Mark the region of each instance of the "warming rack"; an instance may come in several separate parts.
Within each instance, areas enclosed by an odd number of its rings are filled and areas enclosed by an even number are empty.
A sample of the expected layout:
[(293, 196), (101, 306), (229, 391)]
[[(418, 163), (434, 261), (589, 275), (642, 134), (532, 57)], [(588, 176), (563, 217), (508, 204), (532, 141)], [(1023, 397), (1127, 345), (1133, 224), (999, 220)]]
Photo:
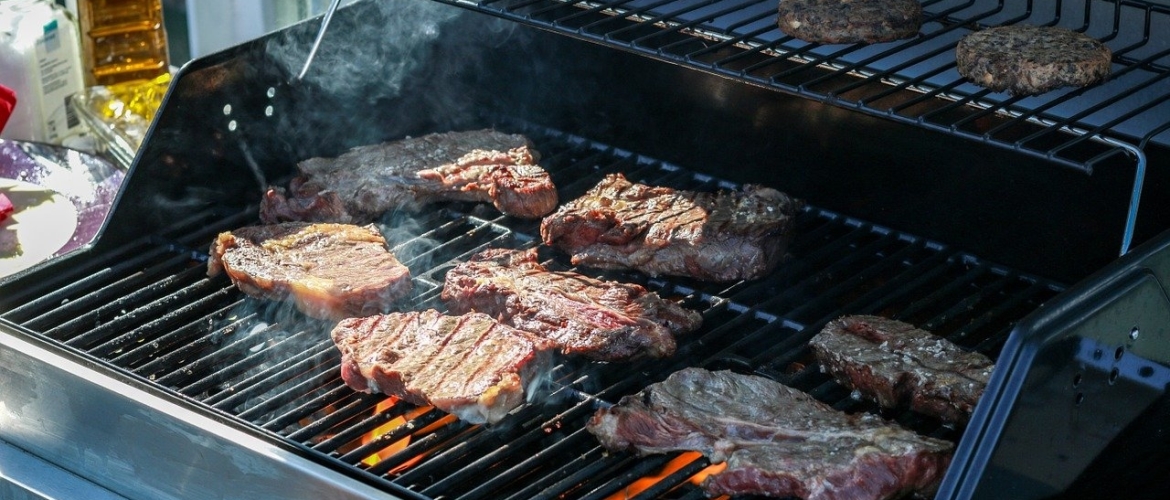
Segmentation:
[[(574, 37), (835, 105), (1012, 150), (1089, 173), (1099, 165), (1132, 165), (1135, 177), (1120, 253), (1129, 252), (1146, 168), (1147, 147), (1170, 143), (1170, 57), (1170, 7), (1138, 0), (1025, 0), (924, 0), (924, 23), (918, 38), (875, 44), (810, 44), (785, 35), (777, 25), (778, 0), (439, 0)], [(1113, 51), (1114, 70), (1108, 82), (1087, 88), (1063, 88), (1030, 98), (993, 92), (965, 81), (957, 72), (953, 53), (958, 40), (976, 29), (1010, 24), (1059, 25), (1103, 40)]]

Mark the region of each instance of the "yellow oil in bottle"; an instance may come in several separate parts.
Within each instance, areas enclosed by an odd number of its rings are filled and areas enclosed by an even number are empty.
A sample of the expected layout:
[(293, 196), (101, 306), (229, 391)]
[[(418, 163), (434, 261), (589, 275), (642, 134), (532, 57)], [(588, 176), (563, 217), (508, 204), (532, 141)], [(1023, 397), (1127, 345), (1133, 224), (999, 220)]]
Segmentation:
[(82, 37), (83, 58), (85, 62), (87, 86), (110, 85), (142, 80), (152, 80), (169, 71), (166, 34), (163, 19), (161, 0), (78, 0), (77, 8)]

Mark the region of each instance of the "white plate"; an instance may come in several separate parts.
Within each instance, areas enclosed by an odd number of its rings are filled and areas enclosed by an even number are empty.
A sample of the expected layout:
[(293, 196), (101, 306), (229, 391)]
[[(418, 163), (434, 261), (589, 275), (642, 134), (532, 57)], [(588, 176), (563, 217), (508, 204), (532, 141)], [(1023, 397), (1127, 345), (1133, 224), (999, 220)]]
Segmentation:
[(9, 219), (0, 224), (3, 228), (14, 231), (20, 244), (21, 252), (15, 255), (0, 256), (0, 276), (6, 276), (27, 268), (52, 256), (69, 242), (78, 224), (78, 211), (70, 200), (56, 191), (23, 181), (5, 178), (0, 178), (0, 189), (11, 201), (15, 208)]

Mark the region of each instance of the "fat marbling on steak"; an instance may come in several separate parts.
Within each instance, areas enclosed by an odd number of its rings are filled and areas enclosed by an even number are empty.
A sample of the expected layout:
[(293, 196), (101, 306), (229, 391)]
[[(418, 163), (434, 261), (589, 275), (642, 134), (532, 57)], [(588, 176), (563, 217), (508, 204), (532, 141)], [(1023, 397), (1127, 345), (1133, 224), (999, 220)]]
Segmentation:
[(783, 255), (794, 230), (795, 218), (804, 203), (773, 188), (747, 184), (741, 191), (695, 192), (630, 182), (622, 174), (610, 174), (583, 196), (563, 205), (554, 213), (543, 219), (540, 229), (544, 243), (558, 247), (571, 254), (573, 264), (614, 269), (633, 269), (655, 276), (662, 275), (685, 276), (707, 281), (724, 282), (759, 278), (773, 270)]
[(342, 355), (341, 374), (347, 385), (357, 391), (394, 395), (414, 404), (431, 405), (471, 423), (495, 423), (526, 400), (525, 390), (533, 375), (547, 370), (547, 352), (554, 347), (552, 342), (501, 324), (484, 314), (447, 315), (431, 309), (342, 320), (330, 333)]
[(256, 297), (280, 300), (291, 299), (302, 312), (313, 317), (333, 319), (383, 312), (392, 303), (409, 293), (412, 287), (409, 269), (399, 262), (376, 227), (372, 225), (360, 226), (345, 224), (290, 222), (278, 224), (242, 227), (231, 231), (220, 233), (211, 246), (207, 272), (211, 277), (224, 272), (241, 291)]
[(854, 500), (895, 498), (913, 492), (928, 494), (935, 490), (950, 462), (953, 445), (949, 442), (922, 436), (867, 412), (853, 415), (838, 411), (800, 391), (763, 377), (688, 367), (634, 395), (623, 397), (615, 407), (599, 409), (586, 426), (609, 451), (633, 450), (641, 454), (696, 450), (715, 463), (726, 463), (725, 469), (706, 478), (701, 485), (711, 496), (744, 494), (802, 498), (810, 500)]
[(485, 130), (439, 133), (376, 144), (356, 147), (336, 158), (314, 158), (298, 163), (299, 175), (292, 180), (288, 190), (275, 187), (268, 190), (261, 204), (261, 219), (267, 222), (292, 221), (369, 222), (392, 210), (416, 211), (428, 204), (441, 201), (467, 201), (491, 203), (504, 214), (526, 218), (538, 218), (552, 211), (557, 205), (557, 193), (548, 173), (536, 163), (539, 157), (526, 136)]
[(479, 311), (490, 315), (509, 325), (554, 341), (565, 355), (580, 355), (601, 361), (623, 361), (642, 356), (663, 357), (673, 354), (676, 347), (675, 336), (693, 331), (701, 325), (701, 316), (638, 285), (594, 279), (578, 273), (550, 271), (538, 262), (537, 250), (487, 249), (448, 271), (441, 297), (452, 312)]
[(903, 322), (878, 316), (857, 315), (843, 317), (828, 323), (809, 343), (822, 368), (843, 385), (888, 408), (906, 408), (958, 424), (966, 424), (986, 386), (994, 366), (993, 360), (982, 354), (964, 350), (946, 339)]

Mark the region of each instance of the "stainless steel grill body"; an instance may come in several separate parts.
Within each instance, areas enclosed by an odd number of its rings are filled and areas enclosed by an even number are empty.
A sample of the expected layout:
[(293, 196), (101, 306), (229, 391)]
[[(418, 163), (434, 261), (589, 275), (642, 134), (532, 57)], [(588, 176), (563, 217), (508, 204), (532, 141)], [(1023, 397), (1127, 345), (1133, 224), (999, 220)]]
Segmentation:
[[(191, 63), (182, 69), (130, 174), (112, 217), (95, 245), (0, 283), (0, 351), (4, 392), (1, 438), (130, 498), (605, 498), (672, 463), (683, 468), (655, 480), (643, 497), (700, 498), (703, 492), (687, 479), (711, 464), (688, 454), (642, 458), (604, 453), (582, 426), (599, 401), (613, 402), (687, 365), (766, 374), (846, 411), (877, 411), (816, 370), (805, 343), (826, 322), (842, 314), (883, 314), (924, 326), (964, 346), (1017, 362), (1048, 308), (1094, 296), (1117, 272), (1154, 262), (1161, 246), (1148, 242), (1141, 259), (1116, 261), (1135, 176), (1131, 160), (1096, 141), (1093, 168), (1078, 168), (934, 127), (860, 113), (707, 67), (666, 50), (644, 58), (645, 43), (611, 46), (649, 28), (684, 47), (694, 43), (737, 60), (756, 54), (752, 43), (706, 41), (653, 13), (673, 2), (658, 2), (632, 15), (614, 15), (632, 3), (485, 2), (481, 5), (367, 1), (339, 10), (305, 80), (289, 84), (317, 31), (311, 21)], [(207, 248), (217, 232), (255, 223), (262, 189), (287, 180), (297, 159), (338, 154), (349, 147), (415, 134), (489, 126), (531, 136), (563, 199), (575, 198), (611, 171), (653, 184), (706, 191), (756, 181), (808, 200), (789, 258), (773, 275), (758, 281), (720, 285), (583, 269), (587, 273), (638, 283), (702, 312), (706, 323), (670, 359), (609, 366), (566, 360), (549, 374), (551, 393), (542, 403), (525, 405), (495, 428), (469, 426), (440, 412), (354, 392), (343, 385), (327, 325), (241, 294), (226, 279), (206, 277)], [(445, 270), (484, 247), (536, 247), (538, 223), (503, 217), (488, 207), (451, 203), (420, 214), (395, 213), (380, 222), (395, 252), (412, 271), (415, 287), (402, 309), (435, 306)], [(1145, 332), (1116, 359), (1156, 368), (1159, 340), (1156, 306), (1086, 326), (1124, 336), (1139, 322)], [(886, 415), (920, 432), (957, 441), (968, 453), (992, 453), (995, 435), (1014, 436), (1011, 425), (972, 436), (908, 412)], [(1002, 473), (999, 461), (971, 462), (948, 475), (946, 494), (987, 495), (982, 478)], [(1062, 491), (1078, 473), (1040, 477), (1019, 467), (1020, 477), (996, 481), (1038, 496)], [(1143, 207), (1136, 231), (1139, 243), (1170, 227), (1167, 208)], [(1068, 362), (1059, 348), (1053, 364), (1096, 385), (1097, 370)], [(1079, 393), (1094, 405), (1101, 393), (1065, 385), (1052, 392), (1072, 402)], [(568, 268), (566, 256), (544, 247), (540, 256), (553, 269)], [(1160, 289), (1163, 269), (1149, 264), (1148, 292)], [(1166, 171), (1151, 168), (1146, 187), (1165, 186)], [(1085, 420), (1082, 429), (1117, 428), (1118, 422)], [(1011, 385), (1018, 371), (997, 370), (998, 383)], [(980, 409), (990, 417), (1003, 407), (997, 397)], [(1118, 378), (1142, 379), (1138, 364)], [(728, 2), (707, 2), (705, 7), (733, 11)], [(1150, 140), (1148, 159), (1166, 154)], [(1124, 343), (1101, 337), (1097, 343), (1114, 348)], [(541, 13), (566, 12), (555, 24)]]

